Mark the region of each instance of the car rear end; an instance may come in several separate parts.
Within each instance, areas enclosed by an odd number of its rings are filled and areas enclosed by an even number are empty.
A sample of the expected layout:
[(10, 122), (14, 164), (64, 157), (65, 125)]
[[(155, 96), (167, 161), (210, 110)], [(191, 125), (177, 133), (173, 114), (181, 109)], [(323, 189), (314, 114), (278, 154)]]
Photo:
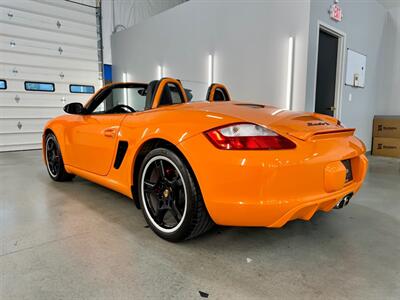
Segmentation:
[[(193, 169), (199, 183), (208, 210), (215, 223), (223, 225), (281, 227), (290, 220), (299, 219), (309, 220), (317, 210), (328, 211), (337, 206), (341, 207), (349, 203), (349, 199), (359, 190), (364, 179), (368, 164), (364, 153), (366, 148), (361, 141), (354, 136), (354, 129), (343, 128), (335, 119), (314, 114), (282, 112), (274, 114), (270, 111), (258, 112), (248, 116), (249, 110), (238, 113), (243, 121), (233, 124), (225, 124), (195, 135), (183, 141), (180, 145)], [(213, 131), (215, 139), (224, 139), (237, 129), (224, 129), (230, 126), (241, 126), (241, 124), (250, 124), (261, 127), (270, 132), (263, 133), (264, 142), (240, 140), (232, 140), (233, 145), (238, 141), (238, 149), (219, 147), (210, 135)], [(268, 140), (275, 143), (270, 148), (265, 144)], [(254, 148), (257, 144), (261, 145), (260, 149)], [(267, 139), (265, 135), (275, 136)], [(218, 137), (216, 130), (223, 136)], [(240, 148), (244, 145), (250, 148)], [(222, 144), (228, 141), (222, 140)]]

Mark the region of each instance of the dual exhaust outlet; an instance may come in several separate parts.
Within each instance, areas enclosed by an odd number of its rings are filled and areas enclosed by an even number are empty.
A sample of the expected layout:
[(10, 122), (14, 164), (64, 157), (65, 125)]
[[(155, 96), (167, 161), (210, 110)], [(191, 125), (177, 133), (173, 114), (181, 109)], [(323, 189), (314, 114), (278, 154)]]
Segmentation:
[(354, 192), (350, 193), (345, 196), (336, 204), (334, 208), (336, 209), (340, 209), (349, 204), (351, 197), (352, 199), (353, 193)]

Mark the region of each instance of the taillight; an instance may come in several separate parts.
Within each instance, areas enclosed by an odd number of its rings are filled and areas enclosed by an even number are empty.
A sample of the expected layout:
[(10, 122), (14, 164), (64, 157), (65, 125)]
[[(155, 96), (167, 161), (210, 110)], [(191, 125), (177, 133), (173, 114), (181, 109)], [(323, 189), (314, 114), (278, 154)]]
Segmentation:
[(212, 129), (204, 133), (208, 138), (217, 148), (227, 150), (274, 150), (293, 149), (296, 147), (295, 143), (271, 130), (259, 125), (248, 123), (240, 123)]

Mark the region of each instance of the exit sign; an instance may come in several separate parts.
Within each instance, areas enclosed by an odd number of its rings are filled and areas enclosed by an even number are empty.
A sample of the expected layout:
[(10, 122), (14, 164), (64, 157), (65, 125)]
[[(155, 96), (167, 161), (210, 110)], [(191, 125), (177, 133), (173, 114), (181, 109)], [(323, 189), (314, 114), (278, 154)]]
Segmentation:
[(342, 21), (343, 15), (342, 9), (340, 7), (336, 2), (335, 4), (331, 5), (330, 12), (330, 17), (334, 20), (338, 22)]

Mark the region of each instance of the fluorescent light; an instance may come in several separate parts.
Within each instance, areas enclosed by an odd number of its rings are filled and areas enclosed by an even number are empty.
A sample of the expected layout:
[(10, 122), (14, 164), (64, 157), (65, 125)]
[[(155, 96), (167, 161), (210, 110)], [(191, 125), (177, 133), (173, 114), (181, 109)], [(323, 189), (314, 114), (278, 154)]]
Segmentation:
[(294, 57), (294, 37), (289, 37), (288, 50), (288, 62), (287, 77), (286, 98), (286, 108), (290, 110), (291, 110), (293, 105), (292, 101), (293, 93), (293, 73), (294, 63), (293, 65)]
[[(127, 105), (128, 105), (128, 90), (126, 87), (124, 90), (124, 104)], [(123, 75), (122, 78), (123, 78), (123, 82), (127, 82), (127, 73), (125, 72), (121, 75)]]
[(214, 59), (213, 55), (210, 54), (208, 57), (208, 86), (210, 86), (214, 81)]
[(159, 65), (158, 66), (158, 79), (160, 79), (164, 77), (164, 70), (163, 66)]

